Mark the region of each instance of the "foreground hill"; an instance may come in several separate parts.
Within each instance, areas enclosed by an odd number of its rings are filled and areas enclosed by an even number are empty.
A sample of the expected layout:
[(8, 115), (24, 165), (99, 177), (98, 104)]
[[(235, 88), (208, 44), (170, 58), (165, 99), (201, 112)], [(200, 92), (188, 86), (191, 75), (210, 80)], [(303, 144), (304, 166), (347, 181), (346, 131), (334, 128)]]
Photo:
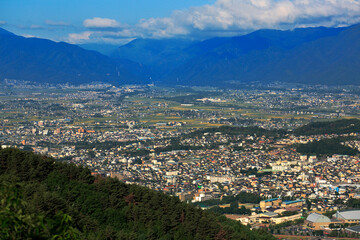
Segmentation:
[(4, 78), (21, 80), (44, 83), (69, 83), (76, 84), (89, 83), (95, 81), (107, 82), (115, 84), (134, 83), (142, 83), (143, 79), (143, 69), (137, 64), (128, 60), (115, 60), (94, 51), (89, 51), (75, 45), (62, 42), (57, 43), (49, 40), (36, 38), (25, 38), (11, 33), (3, 29), (0, 29), (0, 79)]
[(0, 218), (1, 226), (0, 235), (1, 239), (100, 239), (274, 239), (272, 235), (259, 231), (253, 231), (237, 222), (213, 214), (190, 205), (181, 202), (176, 198), (146, 188), (133, 185), (127, 185), (115, 179), (97, 177), (93, 177), (87, 169), (57, 162), (52, 159), (15, 149), (1, 149), (0, 154), (0, 177), (1, 189)]

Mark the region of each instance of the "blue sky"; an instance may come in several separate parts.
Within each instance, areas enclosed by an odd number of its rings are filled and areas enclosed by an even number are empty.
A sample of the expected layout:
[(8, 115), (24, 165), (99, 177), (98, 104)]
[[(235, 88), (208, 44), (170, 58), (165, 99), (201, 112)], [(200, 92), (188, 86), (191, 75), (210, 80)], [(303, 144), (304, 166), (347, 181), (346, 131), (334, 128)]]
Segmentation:
[(351, 25), (360, 22), (360, 0), (127, 0), (6, 0), (0, 0), (0, 27), (4, 28), (19, 35), (30, 37), (34, 36), (73, 43), (107, 43), (119, 45), (138, 37), (149, 38), (163, 38), (180, 37), (198, 39), (203, 39), (215, 36), (228, 36), (244, 34), (261, 28), (290, 29), (297, 27), (322, 26), (334, 27)]

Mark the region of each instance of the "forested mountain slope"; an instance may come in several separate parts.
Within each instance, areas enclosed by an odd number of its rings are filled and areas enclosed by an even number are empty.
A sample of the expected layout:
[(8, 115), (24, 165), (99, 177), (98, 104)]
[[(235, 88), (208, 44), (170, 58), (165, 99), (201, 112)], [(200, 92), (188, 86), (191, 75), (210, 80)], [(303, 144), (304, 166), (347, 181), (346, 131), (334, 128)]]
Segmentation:
[(1, 224), (0, 239), (48, 239), (53, 237), (57, 239), (274, 239), (272, 235), (258, 230), (253, 231), (239, 223), (211, 213), (181, 202), (176, 198), (136, 185), (127, 185), (115, 179), (98, 177), (93, 177), (88, 169), (58, 162), (53, 159), (16, 149), (7, 148), (0, 150), (0, 173), (1, 191), (0, 220)]

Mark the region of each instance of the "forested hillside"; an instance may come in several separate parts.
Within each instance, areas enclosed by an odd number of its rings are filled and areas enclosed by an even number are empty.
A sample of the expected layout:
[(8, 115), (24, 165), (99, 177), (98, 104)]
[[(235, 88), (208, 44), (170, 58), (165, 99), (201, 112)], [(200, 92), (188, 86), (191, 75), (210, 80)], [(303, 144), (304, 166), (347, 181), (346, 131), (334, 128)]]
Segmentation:
[(350, 119), (342, 119), (334, 121), (328, 122), (316, 122), (310, 123), (294, 130), (294, 134), (299, 135), (306, 135), (327, 134), (341, 134), (356, 133), (360, 131), (360, 121), (357, 119), (354, 118)]
[(353, 156), (359, 154), (358, 150), (345, 145), (341, 144), (342, 140), (338, 138), (334, 138), (336, 139), (324, 139), (317, 141), (310, 142), (305, 144), (300, 144), (296, 146), (296, 151), (302, 154), (309, 155), (328, 155), (330, 156), (334, 154), (347, 155)]
[(181, 202), (176, 198), (146, 188), (133, 185), (127, 185), (115, 179), (99, 177), (93, 177), (88, 169), (58, 162), (53, 159), (20, 150), (7, 148), (0, 150), (0, 181), (1, 185), (0, 224), (0, 239), (142, 239), (273, 239), (273, 235), (257, 230), (253, 231), (237, 222), (225, 218)]

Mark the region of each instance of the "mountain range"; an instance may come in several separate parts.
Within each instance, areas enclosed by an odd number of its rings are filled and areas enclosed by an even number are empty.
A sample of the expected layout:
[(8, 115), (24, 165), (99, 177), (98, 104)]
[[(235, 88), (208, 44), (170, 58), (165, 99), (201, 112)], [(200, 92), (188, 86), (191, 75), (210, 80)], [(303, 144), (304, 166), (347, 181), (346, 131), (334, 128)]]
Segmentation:
[[(100, 81), (120, 84), (127, 83), (148, 83), (153, 80), (156, 84), (181, 85), (205, 85), (222, 86), (250, 82), (256, 82), (267, 83), (276, 81), (293, 83), (339, 85), (360, 85), (360, 23), (349, 27), (335, 28), (318, 27), (314, 28), (302, 28), (284, 31), (276, 30), (259, 30), (246, 35), (231, 37), (218, 37), (200, 41), (196, 41), (184, 39), (136, 39), (124, 45), (109, 53), (110, 47), (107, 48), (108, 56), (63, 42), (58, 43), (42, 39), (21, 37), (0, 29), (0, 77), (52, 83), (68, 82), (77, 84), (94, 81)], [(90, 50), (92, 46), (84, 46)]]
[(78, 84), (87, 83), (95, 81), (100, 82), (107, 82), (115, 84), (128, 83), (141, 83), (143, 68), (137, 63), (132, 62), (128, 60), (110, 58), (95, 51), (86, 50), (78, 46), (62, 42), (54, 42), (49, 40), (36, 38), (27, 38), (15, 35), (1, 28), (0, 33), (0, 79), (8, 78), (35, 82), (56, 84), (61, 83), (71, 83)]

